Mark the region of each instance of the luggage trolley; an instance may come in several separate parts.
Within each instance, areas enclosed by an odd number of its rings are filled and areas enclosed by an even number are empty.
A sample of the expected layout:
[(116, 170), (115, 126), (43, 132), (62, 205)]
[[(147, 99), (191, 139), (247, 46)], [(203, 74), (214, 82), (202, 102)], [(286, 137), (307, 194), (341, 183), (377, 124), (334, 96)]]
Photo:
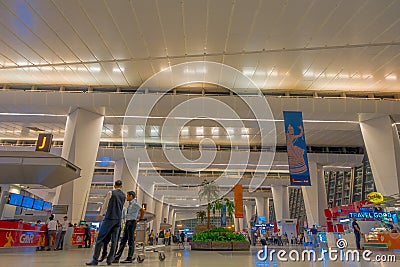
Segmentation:
[(166, 245), (161, 245), (145, 246), (147, 237), (146, 232), (146, 222), (139, 222), (137, 226), (136, 233), (135, 244), (135, 248), (139, 251), (140, 251), (137, 256), (137, 261), (138, 263), (142, 263), (145, 259), (145, 253), (148, 252), (154, 252), (159, 254), (159, 259), (160, 261), (164, 261), (166, 257), (164, 251), (162, 250), (165, 246)]

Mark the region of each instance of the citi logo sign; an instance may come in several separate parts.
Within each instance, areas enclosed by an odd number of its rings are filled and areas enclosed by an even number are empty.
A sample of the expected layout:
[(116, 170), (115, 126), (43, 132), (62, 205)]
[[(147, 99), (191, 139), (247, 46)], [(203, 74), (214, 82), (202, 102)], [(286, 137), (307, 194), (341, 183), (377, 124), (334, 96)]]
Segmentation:
[(29, 235), (23, 234), (20, 236), (20, 240), (19, 240), (21, 244), (29, 244), (33, 243), (34, 237), (34, 235), (32, 234)]

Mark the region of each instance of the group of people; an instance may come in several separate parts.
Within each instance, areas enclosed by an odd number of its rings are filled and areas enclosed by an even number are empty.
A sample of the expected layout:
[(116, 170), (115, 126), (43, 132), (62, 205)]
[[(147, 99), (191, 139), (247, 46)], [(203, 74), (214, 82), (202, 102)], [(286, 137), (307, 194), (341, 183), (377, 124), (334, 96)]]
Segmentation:
[(259, 231), (254, 232), (254, 237), (253, 244), (254, 246), (259, 239), (260, 242), (262, 246), (268, 245), (266, 244), (273, 245), (282, 246), (292, 244), (290, 245), (295, 245), (302, 244), (304, 241), (304, 235), (300, 232), (297, 236), (293, 233), (290, 234), (290, 238), (289, 236), (286, 232), (282, 234), (281, 233), (280, 229), (278, 229), (278, 231), (270, 235), (269, 234), (268, 232), (263, 233)]
[[(68, 229), (68, 227), (72, 226), (68, 221), (68, 217), (66, 216), (65, 215), (62, 222), (58, 221), (60, 220), (55, 220), (54, 215), (51, 215), (48, 220), (46, 224), (47, 226), (47, 232), (48, 242), (46, 248), (47, 252), (48, 251), (55, 250), (63, 250), (65, 236)], [(41, 221), (39, 219), (36, 223), (37, 226), (41, 225)], [(45, 248), (43, 247), (39, 247), (38, 250), (44, 250)]]
[(148, 237), (149, 245), (159, 244), (159, 245), (163, 244), (164, 245), (171, 245), (171, 240), (172, 236), (170, 230), (165, 230), (167, 231), (162, 230), (158, 233), (156, 235), (152, 229), (148, 234)]
[[(128, 254), (126, 259), (120, 262), (123, 263), (133, 263), (134, 247), (134, 234), (136, 229), (137, 221), (143, 218), (144, 213), (140, 204), (135, 199), (137, 194), (133, 191), (129, 191), (125, 195), (122, 191), (122, 180), (117, 180), (114, 184), (114, 190), (108, 193), (100, 212), (100, 217), (103, 217), (95, 245), (93, 256), (91, 261), (85, 264), (88, 265), (98, 265), (99, 262), (107, 260), (107, 265), (111, 265), (113, 263), (118, 263), (123, 253), (126, 244), (128, 244)], [(121, 231), (121, 224), (122, 220), (125, 220), (125, 225), (119, 246), (117, 251), (117, 245)], [(124, 202), (128, 200), (128, 205), (125, 212), (124, 210)], [(111, 247), (107, 255), (107, 246), (111, 241)], [(100, 259), (100, 253), (103, 248), (103, 252)]]

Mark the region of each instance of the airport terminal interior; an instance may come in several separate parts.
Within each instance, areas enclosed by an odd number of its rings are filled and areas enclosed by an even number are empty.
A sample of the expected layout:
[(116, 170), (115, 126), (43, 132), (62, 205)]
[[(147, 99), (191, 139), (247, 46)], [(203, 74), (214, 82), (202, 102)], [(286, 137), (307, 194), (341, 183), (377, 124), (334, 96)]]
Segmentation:
[(397, 266), (400, 256), (400, 0), (292, 0), (0, 0), (0, 265), (21, 267), (116, 265), (196, 267), (205, 266)]

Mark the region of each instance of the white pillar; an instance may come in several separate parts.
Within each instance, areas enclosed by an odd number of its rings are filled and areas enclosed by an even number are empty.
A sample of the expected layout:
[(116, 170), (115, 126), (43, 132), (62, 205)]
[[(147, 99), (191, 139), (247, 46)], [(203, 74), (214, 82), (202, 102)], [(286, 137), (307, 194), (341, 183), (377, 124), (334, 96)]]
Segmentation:
[(272, 222), (270, 220), (270, 198), (268, 198), (266, 199), (265, 208), (265, 214), (267, 223), (268, 223)]
[(251, 229), (251, 218), (253, 214), (253, 205), (250, 203), (246, 203), (245, 206), (245, 211), (246, 225), (247, 229)]
[(167, 222), (172, 225), (173, 218), (175, 209), (174, 208), (170, 206), (169, 211), (168, 217), (168, 221)]
[(244, 218), (238, 218), (239, 231), (242, 231), (244, 227)]
[(360, 126), (367, 152), (377, 190), (384, 195), (388, 196), (400, 193), (400, 141), (396, 126), (389, 115), (369, 114), (359, 114)]
[(78, 108), (67, 116), (67, 120), (62, 151), (62, 157), (72, 162), (76, 165), (81, 168), (81, 177), (75, 180), (58, 187), (55, 199), (58, 204), (65, 204), (69, 205), (68, 214), (71, 222), (78, 222), (85, 217), (87, 203), (97, 155), (103, 124), (104, 116)]
[(324, 211), (327, 207), (327, 198), (325, 185), (324, 180), (324, 175), (323, 166), (319, 165), (314, 162), (310, 162), (309, 165), (310, 176), (311, 182), (311, 186), (303, 186), (302, 189), (308, 224), (310, 227), (315, 224), (325, 226), (326, 222)]
[(124, 159), (121, 159), (115, 162), (114, 173), (114, 182), (117, 180), (121, 180), (123, 185), (123, 191), (125, 192), (132, 191), (136, 192), (137, 184), (136, 180), (134, 178), (135, 175), (137, 177), (139, 169), (139, 163), (134, 164), (132, 169), (131, 169), (133, 173), (131, 173)]
[(164, 218), (166, 218), (166, 223), (169, 223), (169, 217), (170, 205), (166, 204), (163, 204), (162, 222), (164, 222)]
[(256, 204), (257, 216), (265, 216), (265, 198), (263, 197), (255, 197)]
[(172, 221), (171, 223), (172, 227), (171, 229), (172, 233), (175, 233), (176, 223), (176, 213), (174, 208), (173, 210)]
[(276, 218), (277, 222), (282, 221), (282, 219), (287, 219), (290, 217), (289, 208), (289, 199), (288, 188), (287, 186), (279, 185), (273, 185), (272, 187), (271, 185), (274, 206)]
[(154, 200), (155, 204), (155, 220), (153, 224), (155, 231), (159, 232), (160, 230), (160, 225), (162, 220), (163, 208), (163, 202), (162, 202), (158, 200)]

